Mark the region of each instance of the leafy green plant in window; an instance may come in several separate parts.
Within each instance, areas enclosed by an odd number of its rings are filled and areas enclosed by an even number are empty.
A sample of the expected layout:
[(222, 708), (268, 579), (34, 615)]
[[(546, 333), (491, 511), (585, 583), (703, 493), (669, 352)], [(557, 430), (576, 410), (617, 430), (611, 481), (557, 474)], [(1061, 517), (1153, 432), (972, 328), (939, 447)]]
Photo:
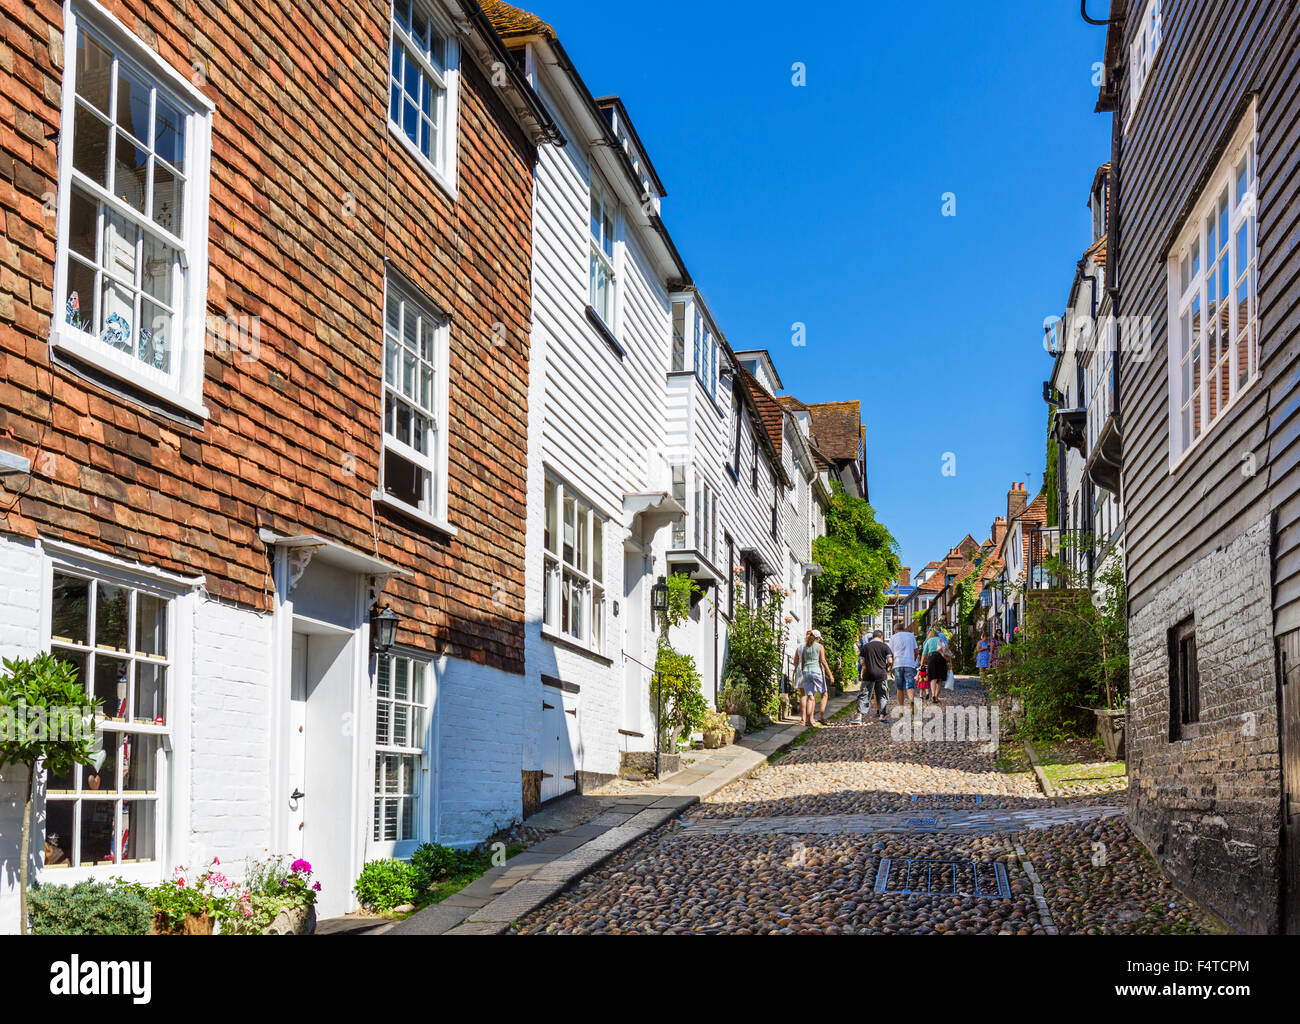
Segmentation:
[(27, 775), (20, 829), (19, 875), (20, 933), (28, 932), (27, 890), (31, 834), (31, 810), (37, 772), (42, 769), (54, 774), (67, 774), (78, 764), (90, 764), (97, 746), (93, 720), (101, 701), (90, 696), (78, 682), (76, 667), (45, 652), (31, 659), (4, 660), (0, 680), (0, 770), (11, 763), (24, 765)]

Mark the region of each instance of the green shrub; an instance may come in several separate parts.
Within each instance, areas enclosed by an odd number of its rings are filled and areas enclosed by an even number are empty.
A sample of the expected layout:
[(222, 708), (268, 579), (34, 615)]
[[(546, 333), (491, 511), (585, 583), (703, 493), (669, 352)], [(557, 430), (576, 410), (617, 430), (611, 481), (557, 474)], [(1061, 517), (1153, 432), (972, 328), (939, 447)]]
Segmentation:
[[(662, 731), (667, 748), (671, 750), (676, 740), (702, 728), (704, 715), (708, 710), (708, 704), (701, 691), (701, 677), (692, 656), (676, 651), (661, 638), (655, 666), (656, 675), (652, 680), (650, 690), (650, 705), (653, 712), (662, 700)], [(662, 685), (662, 698), (658, 692)]]
[(354, 886), (354, 893), (363, 905), (377, 912), (387, 912), (398, 906), (415, 903), (419, 884), (419, 873), (410, 863), (395, 859), (387, 859), (367, 862)]
[(743, 604), (737, 604), (728, 634), (726, 655), (723, 671), (724, 689), (744, 688), (750, 707), (746, 712), (747, 728), (752, 731), (762, 727), (779, 713), (779, 696), (786, 626), (782, 612), (784, 597), (779, 591), (771, 594), (770, 599), (764, 607), (754, 610)]
[(464, 861), (462, 856), (456, 851), (446, 846), (438, 844), (424, 843), (413, 852), (410, 863), (417, 873), (417, 885), (422, 895), (431, 890), (437, 883), (462, 870)]
[(741, 716), (748, 720), (756, 716), (747, 685), (741, 683), (727, 683), (718, 694), (718, 708), (727, 714)]
[(133, 935), (148, 934), (153, 916), (153, 909), (149, 901), (137, 892), (104, 883), (85, 880), (73, 886), (43, 885), (28, 894), (32, 934), (57, 935)]

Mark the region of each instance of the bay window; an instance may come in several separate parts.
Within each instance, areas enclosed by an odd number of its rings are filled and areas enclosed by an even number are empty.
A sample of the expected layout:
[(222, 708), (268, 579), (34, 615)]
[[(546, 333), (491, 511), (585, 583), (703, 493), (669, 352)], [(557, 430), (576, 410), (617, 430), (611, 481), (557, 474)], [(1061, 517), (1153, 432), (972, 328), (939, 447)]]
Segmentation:
[(717, 499), (712, 486), (697, 473), (695, 481), (694, 506), (694, 548), (710, 561), (714, 562), (714, 542)]
[(160, 802), (160, 780), (167, 761), (171, 672), (170, 599), (121, 582), (56, 569), (52, 576), (50, 650), (56, 658), (76, 668), (78, 684), (101, 702), (96, 717), (96, 737), (91, 762), (48, 777), (46, 788), (46, 869), (133, 864), (161, 859), (160, 838), (164, 833), (165, 805)]
[(1170, 376), (1170, 460), (1173, 465), (1205, 435), (1257, 376), (1259, 367), (1256, 236), (1257, 200), (1254, 109), (1248, 112), (1172, 250), (1168, 268), (1170, 300), (1169, 360)]
[(52, 344), (72, 356), (197, 415), (205, 415), (201, 405), (206, 322), (207, 204), (212, 102), (113, 19), (72, 6), (66, 27), (58, 190), (59, 211)]
[(561, 481), (548, 477), (545, 483), (543, 605), (543, 629), (598, 652), (603, 652), (604, 637), (605, 593), (603, 567), (603, 518), (586, 502), (570, 491)]
[(686, 304), (682, 301), (673, 301), (672, 306), (672, 360), (670, 369), (675, 372), (684, 370), (685, 352), (685, 336)]
[[(687, 469), (685, 465), (675, 465), (671, 467), (672, 479), (672, 497), (683, 509), (687, 508)], [(683, 518), (675, 519), (672, 526), (672, 548), (677, 549), (684, 549), (686, 545), (686, 526)]]
[(426, 519), (441, 522), (446, 515), (447, 411), (447, 321), (392, 275), (388, 276), (384, 328), (384, 391), (381, 487), (378, 497)]

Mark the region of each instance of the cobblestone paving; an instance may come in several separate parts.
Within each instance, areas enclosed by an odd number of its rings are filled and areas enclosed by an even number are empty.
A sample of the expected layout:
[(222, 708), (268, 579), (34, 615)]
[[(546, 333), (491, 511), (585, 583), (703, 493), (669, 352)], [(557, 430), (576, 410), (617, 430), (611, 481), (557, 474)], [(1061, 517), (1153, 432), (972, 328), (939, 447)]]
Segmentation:
[[(1163, 880), (1122, 820), (1124, 793), (1048, 800), (1039, 793), (1031, 774), (1002, 774), (992, 744), (979, 741), (919, 742), (881, 724), (854, 726), (840, 719), (753, 776), (730, 785), (677, 821), (631, 845), (518, 926), (522, 933), (920, 933), (1042, 934), (1060, 931), (1132, 932), (1199, 931), (1205, 923)], [(1002, 863), (1010, 888), (1008, 898), (875, 892), (882, 858)], [(952, 705), (971, 706), (980, 698), (959, 692), (947, 697)]]
[(689, 829), (691, 835), (748, 835), (765, 833), (829, 835), (850, 833), (869, 834), (883, 832), (942, 832), (975, 833), (1011, 832), (1029, 829), (1040, 829), (1066, 824), (1083, 823), (1124, 814), (1121, 807), (1093, 806), (1062, 807), (1048, 806), (1034, 809), (981, 811), (936, 811), (871, 815), (793, 816), (765, 818), (707, 818), (683, 821), (683, 827)]

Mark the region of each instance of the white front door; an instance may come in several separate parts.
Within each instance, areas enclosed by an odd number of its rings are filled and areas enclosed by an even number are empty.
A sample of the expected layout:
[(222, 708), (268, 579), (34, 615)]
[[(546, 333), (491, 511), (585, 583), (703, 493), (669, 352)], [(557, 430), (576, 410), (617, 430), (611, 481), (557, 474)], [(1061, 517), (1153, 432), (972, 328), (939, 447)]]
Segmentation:
[(353, 634), (343, 631), (312, 631), (310, 626), (306, 632), (294, 631), (291, 649), (288, 755), (287, 771), (278, 798), (288, 802), (288, 834), (284, 852), (312, 863), (315, 878), (324, 886), (317, 905), (319, 916), (327, 917), (345, 913), (351, 906), (354, 792), (358, 778), (352, 726), (354, 685)]
[(645, 616), (642, 582), (645, 576), (645, 556), (638, 550), (625, 549), (623, 627), (623, 651), (628, 656), (624, 660), (624, 727), (631, 732), (644, 732), (646, 728), (645, 706), (648, 681), (647, 671), (641, 663), (646, 661), (644, 646)]
[(307, 705), (307, 635), (295, 633), (292, 640), (291, 676), (288, 746), (289, 754), (287, 796), (289, 811), (289, 852), (299, 859), (303, 856), (303, 833), (305, 825), (305, 796), (294, 796), (304, 792), (306, 785), (306, 739), (305, 732)]

